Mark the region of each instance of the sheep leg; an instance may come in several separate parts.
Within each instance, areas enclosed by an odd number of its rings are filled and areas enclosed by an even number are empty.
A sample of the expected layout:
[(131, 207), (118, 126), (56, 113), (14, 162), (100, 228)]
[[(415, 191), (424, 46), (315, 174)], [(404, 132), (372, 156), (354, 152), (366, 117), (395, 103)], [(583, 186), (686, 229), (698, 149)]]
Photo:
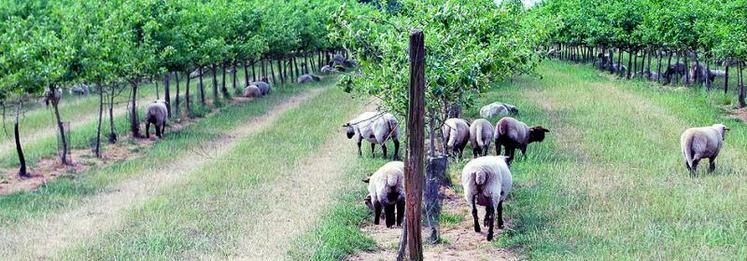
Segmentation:
[(399, 150), (400, 144), (398, 139), (394, 139), (393, 141), (394, 145), (394, 153), (393, 160), (399, 160)]
[(488, 227), (488, 232), (487, 239), (488, 241), (492, 241), (494, 234), (494, 230), (495, 210), (492, 200), (491, 201), (486, 208), (485, 222), (487, 227)]
[(379, 225), (381, 213), (382, 211), (382, 206), (380, 202), (376, 201), (375, 203), (374, 201), (374, 223), (375, 225)]
[(692, 163), (691, 172), (692, 173), (694, 174), (697, 170), (697, 167), (699, 163), (700, 159), (694, 159)]
[(479, 146), (474, 147), (476, 148), (472, 148), (473, 158), (477, 158), (478, 156), (482, 154), (481, 149)]
[(716, 167), (715, 164), (715, 158), (709, 158), (709, 173), (714, 171)]
[(371, 143), (371, 148), (372, 158), (375, 158), (375, 145), (376, 145), (375, 143)]
[(496, 139), (496, 146), (495, 144), (496, 150), (496, 156), (500, 156), (501, 154), (501, 145)]
[(481, 231), (480, 227), (479, 222), (478, 214), (476, 206), (476, 199), (477, 195), (475, 194), (472, 199), (472, 214), (474, 222), (474, 226), (475, 232), (476, 232), (480, 233)]
[(145, 137), (147, 138), (151, 137), (149, 135), (150, 122), (148, 121), (146, 121), (146, 124), (145, 129), (146, 133)]
[(504, 228), (504, 224), (502, 216), (503, 216), (503, 200), (500, 200), (497, 207), (497, 213), (498, 227), (499, 229), (503, 229)]
[(154, 124), (156, 135), (158, 138), (162, 138), (162, 134), (161, 129), (158, 124)]
[(362, 138), (359, 138), (357, 142), (358, 149), (359, 155), (360, 156), (362, 156), (362, 152), (361, 148), (362, 144)]
[(386, 160), (387, 156), (388, 158), (387, 154), (388, 156), (387, 152), (387, 148), (386, 143), (382, 143), (381, 148), (382, 146), (383, 156)]
[(385, 219), (386, 227), (388, 228), (394, 225), (395, 223), (395, 205), (389, 204), (384, 208), (385, 215)]
[(396, 204), (397, 218), (397, 226), (401, 226), (401, 225), (403, 221), (405, 209), (405, 203), (404, 199), (400, 199), (402, 200), (398, 200)]
[(489, 151), (489, 145), (485, 145), (482, 149), (482, 156), (487, 156)]

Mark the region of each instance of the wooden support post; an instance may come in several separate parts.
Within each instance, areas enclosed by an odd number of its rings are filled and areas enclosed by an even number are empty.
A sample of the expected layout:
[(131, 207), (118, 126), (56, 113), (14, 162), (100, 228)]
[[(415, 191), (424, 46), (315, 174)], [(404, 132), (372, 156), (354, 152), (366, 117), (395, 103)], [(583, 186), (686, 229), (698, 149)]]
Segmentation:
[(424, 35), (422, 31), (415, 29), (410, 34), (410, 74), (409, 99), (407, 125), (408, 138), (405, 167), (406, 219), (405, 227), (407, 234), (407, 246), (410, 260), (418, 261), (423, 260), (421, 230), (421, 207), (424, 182), (424, 163), (425, 149), (424, 145), (425, 131), (424, 121), (425, 115), (425, 58)]

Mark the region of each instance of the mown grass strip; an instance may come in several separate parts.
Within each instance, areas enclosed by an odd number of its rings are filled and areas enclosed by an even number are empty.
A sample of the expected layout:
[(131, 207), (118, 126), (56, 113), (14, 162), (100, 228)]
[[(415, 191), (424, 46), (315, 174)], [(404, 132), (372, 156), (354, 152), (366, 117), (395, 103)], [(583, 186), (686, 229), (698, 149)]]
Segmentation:
[[(271, 127), (240, 141), (227, 156), (192, 172), (181, 187), (170, 189), (125, 214), (125, 226), (109, 232), (96, 239), (68, 250), (63, 255), (64, 259), (78, 259), (123, 258), (134, 256), (146, 259), (165, 259), (198, 258), (207, 255), (228, 257), (234, 255), (246, 220), (236, 220), (251, 215), (245, 211), (253, 209), (253, 202), (249, 197), (260, 184), (269, 184), (285, 171), (294, 167), (302, 159), (312, 156), (327, 139), (338, 133), (340, 123), (345, 121), (352, 111), (359, 110), (360, 102), (350, 99), (348, 95), (337, 89), (331, 89), (280, 116)], [(277, 204), (282, 204), (284, 198), (278, 198)], [(303, 173), (290, 173), (290, 175), (303, 175)]]
[(12, 226), (21, 220), (36, 218), (42, 215), (51, 215), (63, 209), (72, 207), (81, 201), (83, 197), (104, 191), (107, 187), (137, 175), (147, 168), (171, 162), (188, 153), (193, 153), (192, 148), (198, 147), (202, 144), (218, 138), (224, 132), (231, 129), (253, 117), (263, 114), (274, 105), (306, 89), (299, 86), (275, 88), (271, 95), (250, 102), (224, 107), (221, 112), (206, 118), (177, 132), (168, 133), (163, 139), (146, 149), (142, 158), (135, 159), (119, 162), (103, 168), (93, 168), (83, 173), (72, 176), (63, 176), (42, 186), (38, 190), (31, 192), (22, 192), (0, 197), (0, 227)]

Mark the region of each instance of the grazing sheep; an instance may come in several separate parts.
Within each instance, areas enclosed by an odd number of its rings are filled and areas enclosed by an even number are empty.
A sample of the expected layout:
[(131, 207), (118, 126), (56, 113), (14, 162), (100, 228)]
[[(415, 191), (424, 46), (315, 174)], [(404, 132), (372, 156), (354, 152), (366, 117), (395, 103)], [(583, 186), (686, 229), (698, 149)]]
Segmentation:
[(521, 149), (522, 155), (526, 156), (526, 149), (528, 144), (534, 142), (542, 142), (545, 137), (545, 133), (551, 132), (548, 130), (541, 126), (529, 127), (526, 124), (511, 117), (504, 117), (495, 125), (495, 140), (496, 154), (501, 155), (501, 146), (506, 148), (507, 164), (510, 166), (513, 160), (515, 149)]
[(267, 95), (271, 92), (272, 87), (268, 82), (264, 81), (255, 81), (257, 82), (253, 82), (252, 84), (260, 89), (262, 96)]
[(442, 130), (443, 139), (446, 144), (447, 153), (459, 158), (462, 158), (463, 150), (467, 143), (470, 139), (470, 129), (469, 124), (465, 121), (461, 119), (457, 118), (450, 118), (445, 121)]
[(470, 135), (470, 145), (473, 151), (473, 157), (486, 156), (489, 152), (491, 143), (494, 138), (494, 127), (488, 120), (484, 119), (477, 119), (471, 124), (469, 129)]
[(320, 77), (312, 74), (305, 74), (298, 77), (297, 82), (299, 84), (304, 84), (309, 83), (315, 81), (320, 81), (321, 79)]
[(79, 85), (77, 85), (72, 87), (69, 91), (70, 94), (75, 95), (80, 95), (85, 96), (89, 95), (90, 91), (89, 87), (87, 85), (83, 84)]
[(329, 74), (338, 73), (339, 71), (335, 68), (329, 65), (325, 65), (320, 69), (321, 73), (325, 74)]
[(701, 84), (705, 82), (707, 77), (708, 82), (712, 84), (715, 79), (716, 75), (714, 75), (707, 67), (702, 64), (696, 64), (691, 67), (688, 74), (690, 83), (696, 83)]
[(729, 128), (722, 124), (715, 124), (709, 127), (691, 128), (684, 131), (680, 138), (682, 152), (686, 162), (686, 166), (692, 175), (697, 169), (698, 164), (701, 159), (709, 158), (709, 172), (715, 171), (715, 159), (719, 153), (723, 143), (725, 135)]
[(159, 99), (148, 105), (146, 111), (146, 124), (145, 128), (146, 134), (146, 138), (150, 137), (149, 134), (149, 128), (152, 123), (154, 125), (157, 137), (163, 138), (163, 134), (165, 130), (165, 125), (168, 114), (167, 109), (167, 105), (165, 101)]
[(62, 88), (58, 87), (53, 90), (52, 92), (50, 89), (46, 89), (45, 91), (43, 100), (46, 106), (48, 106), (51, 104), (58, 104), (62, 97), (63, 91), (62, 93)]
[(242, 96), (245, 97), (249, 98), (254, 97), (260, 97), (262, 96), (262, 92), (260, 88), (253, 84), (248, 86), (244, 89)]
[(497, 116), (515, 115), (519, 113), (518, 109), (514, 106), (509, 104), (499, 102), (495, 102), (482, 107), (480, 111), (481, 118), (489, 118)]
[(677, 64), (672, 64), (668, 66), (664, 73), (662, 75), (665, 80), (664, 85), (671, 83), (672, 76), (677, 75), (678, 75), (678, 78), (684, 76), (687, 72), (686, 65), (682, 63), (675, 63)]
[(393, 161), (387, 163), (381, 167), (373, 174), (368, 178), (362, 180), (368, 184), (368, 188), (369, 194), (364, 201), (367, 206), (374, 211), (374, 224), (378, 225), (383, 210), (387, 227), (392, 227), (395, 223), (395, 207), (396, 209), (396, 225), (401, 226), (403, 220), (405, 207), (404, 176), (404, 163), (401, 161)]
[(512, 187), (512, 176), (504, 156), (486, 156), (474, 159), (467, 163), (463, 169), (461, 177), (465, 198), (472, 207), (472, 214), (474, 222), (474, 228), (477, 233), (481, 232), (476, 205), (485, 206), (486, 210), (484, 221), (488, 229), (487, 241), (493, 240), (493, 224), (496, 219), (495, 212), (497, 211), (498, 228), (502, 229), (504, 226), (502, 215), (503, 211), (503, 204)]
[(375, 145), (380, 144), (382, 148), (384, 157), (387, 158), (387, 150), (386, 141), (392, 139), (394, 146), (394, 160), (399, 160), (399, 145), (400, 147), (398, 132), (399, 133), (398, 122), (394, 116), (390, 113), (366, 112), (359, 115), (359, 116), (343, 125), (346, 129), (346, 134), (349, 140), (358, 135), (357, 143), (359, 155), (362, 156), (361, 144), (363, 139), (365, 139), (372, 144), (371, 145), (372, 156), (375, 156)]

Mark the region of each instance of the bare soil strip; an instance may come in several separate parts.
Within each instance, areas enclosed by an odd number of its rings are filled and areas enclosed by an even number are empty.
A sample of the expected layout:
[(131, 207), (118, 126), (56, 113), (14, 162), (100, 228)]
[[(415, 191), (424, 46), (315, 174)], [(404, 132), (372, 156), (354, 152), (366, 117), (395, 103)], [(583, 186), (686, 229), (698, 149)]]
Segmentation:
[(290, 98), (275, 106), (264, 115), (257, 117), (226, 133), (220, 139), (200, 145), (204, 150), (213, 152), (214, 157), (207, 157), (199, 152), (188, 155), (168, 164), (151, 168), (137, 177), (113, 187), (107, 191), (83, 200), (79, 207), (64, 213), (36, 220), (30, 220), (11, 229), (0, 231), (0, 259), (47, 259), (54, 256), (60, 251), (77, 242), (94, 236), (115, 227), (122, 222), (121, 213), (126, 209), (141, 203), (151, 197), (159, 194), (163, 189), (179, 184), (187, 175), (191, 171), (231, 151), (238, 141), (272, 125), (278, 116), (320, 93), (323, 89), (313, 89)]

